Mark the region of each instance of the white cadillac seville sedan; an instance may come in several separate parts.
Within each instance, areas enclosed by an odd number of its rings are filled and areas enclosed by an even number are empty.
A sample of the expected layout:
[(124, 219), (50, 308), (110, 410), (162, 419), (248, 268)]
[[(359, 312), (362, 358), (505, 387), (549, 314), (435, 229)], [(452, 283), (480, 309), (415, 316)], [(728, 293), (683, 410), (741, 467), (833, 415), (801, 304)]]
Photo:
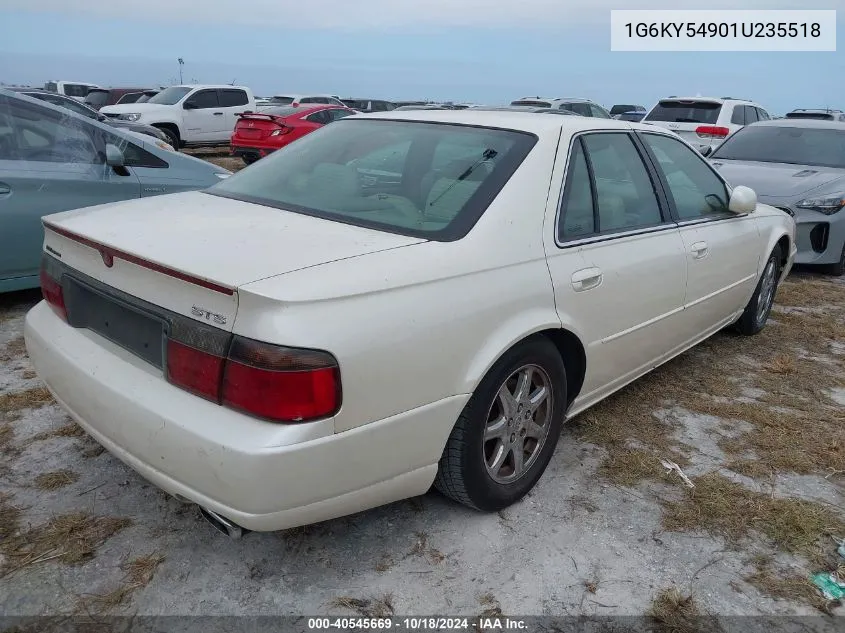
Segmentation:
[(87, 208), (46, 217), (41, 282), (45, 299), (27, 315), (25, 337), (32, 361), (57, 400), (88, 433), (142, 476), (179, 498), (199, 504), (217, 527), (236, 536), (247, 530), (274, 530), (329, 519), (423, 493), (431, 487), (482, 512), (496, 510), (518, 501), (538, 482), (553, 453), (564, 421), (728, 325), (749, 336), (764, 328), (778, 283), (790, 271), (795, 251), (795, 225), (790, 215), (760, 203), (747, 187), (730, 188), (697, 152), (669, 131), (627, 122), (529, 113), (468, 111), (402, 111), (351, 117), (326, 126), (204, 192), (185, 193)]

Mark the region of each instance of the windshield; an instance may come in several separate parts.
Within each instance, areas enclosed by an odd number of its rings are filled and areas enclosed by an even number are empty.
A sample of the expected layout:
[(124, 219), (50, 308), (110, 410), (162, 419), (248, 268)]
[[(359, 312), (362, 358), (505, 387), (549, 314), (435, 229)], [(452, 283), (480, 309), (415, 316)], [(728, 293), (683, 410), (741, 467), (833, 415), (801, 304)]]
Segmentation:
[(730, 137), (711, 155), (712, 159), (735, 160), (782, 163), (811, 166), (845, 168), (845, 129), (788, 127), (783, 126), (758, 125), (747, 126)]
[(660, 101), (643, 120), (648, 121), (678, 122), (712, 124), (716, 124), (722, 106), (718, 103), (702, 101)]
[(109, 92), (105, 90), (101, 90), (93, 89), (85, 96), (84, 103), (98, 109), (107, 103)]
[(350, 118), (324, 127), (283, 148), (208, 190), (209, 193), (351, 224), (404, 234), (444, 240), (458, 239), (468, 232), (513, 173), (536, 141), (536, 136), (521, 132), (435, 123), (358, 119)]
[(189, 87), (173, 86), (165, 89), (150, 98), (147, 102), (149, 103), (167, 105), (173, 105), (177, 103), (193, 89)]

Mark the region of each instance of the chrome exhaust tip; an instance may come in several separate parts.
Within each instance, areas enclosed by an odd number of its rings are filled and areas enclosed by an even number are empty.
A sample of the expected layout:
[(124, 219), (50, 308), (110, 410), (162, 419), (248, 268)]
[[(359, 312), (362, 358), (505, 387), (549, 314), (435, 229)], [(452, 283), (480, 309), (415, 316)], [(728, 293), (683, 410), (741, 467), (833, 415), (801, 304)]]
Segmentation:
[(200, 506), (200, 511), (202, 515), (213, 527), (233, 540), (238, 540), (251, 531), (234, 523), (228, 519), (209, 509)]

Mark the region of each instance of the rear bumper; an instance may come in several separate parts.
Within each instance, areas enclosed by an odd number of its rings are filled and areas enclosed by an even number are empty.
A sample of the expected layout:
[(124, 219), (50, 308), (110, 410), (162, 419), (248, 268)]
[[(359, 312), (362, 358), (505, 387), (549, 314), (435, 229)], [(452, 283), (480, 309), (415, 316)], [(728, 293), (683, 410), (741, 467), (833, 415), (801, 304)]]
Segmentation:
[(176, 496), (208, 508), (250, 530), (271, 531), (326, 520), (423, 493), (432, 485), (443, 446), (440, 439), (449, 432), (466, 400), (463, 396), (450, 398), (335, 435), (332, 419), (299, 425), (282, 425), (256, 420), (186, 393), (164, 381), (159, 371), (93, 333), (68, 326), (42, 301), (26, 315), (25, 342), (36, 370), (62, 407), (106, 449), (155, 485)]

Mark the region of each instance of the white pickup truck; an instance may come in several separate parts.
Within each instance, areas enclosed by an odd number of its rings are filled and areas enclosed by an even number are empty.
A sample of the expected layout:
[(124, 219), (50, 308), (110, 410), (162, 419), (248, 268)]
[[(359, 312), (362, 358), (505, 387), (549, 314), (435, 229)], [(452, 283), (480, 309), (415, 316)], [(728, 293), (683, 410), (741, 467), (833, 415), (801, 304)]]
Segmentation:
[(100, 113), (107, 116), (154, 126), (162, 130), (170, 139), (170, 144), (177, 148), (193, 145), (205, 145), (228, 144), (237, 120), (237, 113), (256, 109), (255, 99), (251, 90), (247, 87), (227, 85), (178, 85), (166, 88), (145, 102), (107, 106), (100, 109)]

